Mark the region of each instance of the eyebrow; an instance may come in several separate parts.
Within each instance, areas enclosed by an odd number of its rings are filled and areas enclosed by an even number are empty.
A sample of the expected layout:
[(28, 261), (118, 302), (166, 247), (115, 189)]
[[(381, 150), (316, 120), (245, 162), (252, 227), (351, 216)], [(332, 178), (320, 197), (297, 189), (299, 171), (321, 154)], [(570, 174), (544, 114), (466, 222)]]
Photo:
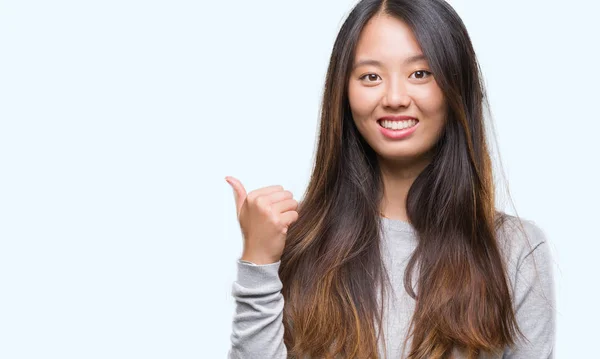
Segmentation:
[[(382, 67), (382, 63), (376, 60), (369, 59), (365, 59), (357, 62), (356, 63), (353, 67), (353, 69), (355, 69), (360, 66), (367, 65), (372, 65)], [(416, 54), (418, 55), (411, 56), (404, 60), (403, 64), (406, 65), (419, 61), (426, 60), (426, 57), (422, 54)]]

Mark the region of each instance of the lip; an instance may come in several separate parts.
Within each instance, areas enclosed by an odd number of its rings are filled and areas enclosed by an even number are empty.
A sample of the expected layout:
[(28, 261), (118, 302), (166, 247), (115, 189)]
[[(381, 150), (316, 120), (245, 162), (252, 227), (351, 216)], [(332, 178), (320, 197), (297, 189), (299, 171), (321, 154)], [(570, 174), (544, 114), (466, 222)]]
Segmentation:
[[(381, 132), (385, 137), (396, 140), (403, 139), (409, 136), (414, 133), (421, 123), (417, 121), (417, 122), (414, 126), (400, 130), (393, 130), (385, 128), (380, 125), (379, 121), (376, 122)], [(407, 119), (415, 119), (413, 118), (406, 118), (406, 116), (399, 116), (394, 118), (403, 117), (402, 120)], [(385, 117), (381, 119), (389, 120), (389, 117)]]
[(417, 120), (417, 118), (409, 116), (386, 116), (379, 118), (377, 121), (387, 120), (392, 121), (414, 120)]

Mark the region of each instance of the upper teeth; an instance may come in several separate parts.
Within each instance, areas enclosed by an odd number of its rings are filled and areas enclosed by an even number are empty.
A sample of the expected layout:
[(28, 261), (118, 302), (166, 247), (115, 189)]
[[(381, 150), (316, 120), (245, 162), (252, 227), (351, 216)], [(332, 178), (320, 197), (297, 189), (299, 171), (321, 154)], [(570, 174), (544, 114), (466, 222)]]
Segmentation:
[(408, 120), (396, 121), (382, 120), (384, 121), (380, 121), (381, 127), (397, 130), (406, 128), (414, 126), (418, 121), (416, 120)]

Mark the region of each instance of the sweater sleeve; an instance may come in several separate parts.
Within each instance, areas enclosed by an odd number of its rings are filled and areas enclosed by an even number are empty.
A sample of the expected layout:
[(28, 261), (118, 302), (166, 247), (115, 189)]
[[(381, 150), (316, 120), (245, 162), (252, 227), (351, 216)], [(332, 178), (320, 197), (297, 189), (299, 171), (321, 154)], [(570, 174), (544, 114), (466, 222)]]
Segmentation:
[(281, 261), (272, 264), (258, 265), (247, 261), (237, 260), (237, 278), (232, 287), (232, 294), (235, 300), (235, 312), (233, 318), (231, 345), (228, 355), (228, 359), (287, 359), (287, 350), (283, 341), (284, 327), (282, 322), (284, 301), (281, 291), (282, 285), (278, 272)]
[(529, 233), (532, 237), (533, 249), (525, 251), (522, 259), (517, 269), (514, 285), (514, 303), (518, 326), (527, 339), (526, 341), (519, 337), (515, 347), (506, 349), (503, 358), (508, 359), (553, 359), (554, 355), (556, 311), (555, 288), (553, 273), (553, 260), (550, 250), (549, 243), (541, 229), (531, 221), (527, 225)]

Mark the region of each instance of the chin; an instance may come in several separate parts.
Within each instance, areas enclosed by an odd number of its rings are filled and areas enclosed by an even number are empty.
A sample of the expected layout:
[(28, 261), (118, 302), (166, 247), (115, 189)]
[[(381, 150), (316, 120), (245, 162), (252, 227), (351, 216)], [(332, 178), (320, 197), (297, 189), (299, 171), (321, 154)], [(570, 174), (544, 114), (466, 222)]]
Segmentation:
[(375, 149), (376, 154), (383, 158), (390, 160), (396, 160), (406, 162), (408, 161), (411, 162), (420, 158), (423, 158), (425, 154), (425, 151), (419, 151), (417, 148), (416, 150), (414, 145), (407, 148), (404, 146), (385, 146), (385, 145), (381, 148)]

